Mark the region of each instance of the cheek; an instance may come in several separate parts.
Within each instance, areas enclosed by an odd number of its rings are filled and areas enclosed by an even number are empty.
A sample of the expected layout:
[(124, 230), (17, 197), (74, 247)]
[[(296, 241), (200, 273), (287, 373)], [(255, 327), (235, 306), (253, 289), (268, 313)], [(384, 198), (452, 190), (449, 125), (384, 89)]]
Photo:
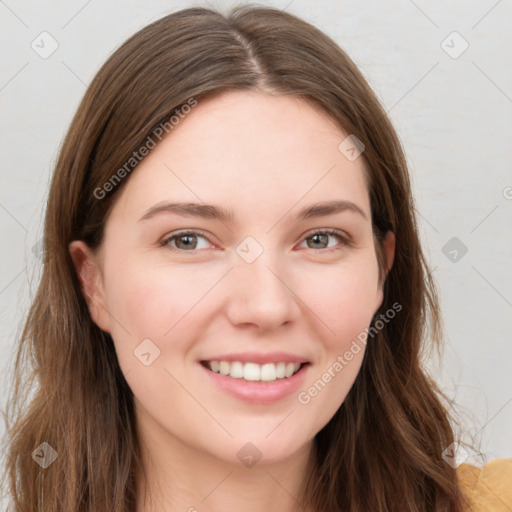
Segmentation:
[(316, 313), (319, 319), (325, 326), (325, 343), (341, 349), (348, 342), (368, 326), (374, 313), (380, 304), (381, 294), (378, 285), (378, 269), (376, 259), (369, 256), (350, 262), (343, 263), (337, 266), (329, 266), (309, 273), (309, 278), (301, 280), (300, 295), (307, 306)]
[(170, 330), (174, 324), (184, 317), (194, 304), (198, 302), (207, 292), (211, 285), (208, 279), (198, 279), (197, 273), (184, 271), (183, 268), (144, 265), (137, 261), (131, 262), (126, 260), (122, 272), (115, 268), (111, 268), (110, 279), (108, 283), (108, 305), (111, 309), (112, 315), (116, 315), (116, 320), (135, 336), (143, 337), (162, 336)]
[(376, 261), (370, 257), (353, 265), (341, 265), (336, 269), (331, 268), (323, 273), (317, 273), (314, 280), (315, 286), (308, 286), (309, 292), (305, 301), (318, 316), (325, 328), (321, 328), (324, 334), (321, 338), (322, 350), (318, 351), (321, 355), (304, 386), (296, 397), (304, 414), (315, 417), (314, 426), (315, 433), (329, 421), (344, 401), (353, 385), (360, 370), (366, 348), (366, 333), (373, 316), (380, 303), (381, 296), (378, 286), (378, 271)]
[(177, 266), (148, 265), (134, 260), (125, 259), (122, 268), (111, 265), (107, 285), (107, 306), (112, 319), (112, 333), (120, 363), (126, 369), (132, 368), (135, 362), (134, 353), (144, 340), (151, 340), (160, 351), (157, 366), (166, 364), (173, 355), (186, 353), (203, 331), (209, 316), (205, 313), (202, 317), (198, 317), (198, 311), (205, 311), (200, 307), (207, 302), (208, 295), (220, 277), (215, 271), (201, 273), (196, 269)]
[(366, 347), (366, 333), (372, 318), (380, 303), (381, 295), (378, 286), (378, 268), (376, 259), (369, 255), (367, 257), (324, 269), (315, 273), (314, 278), (303, 280), (302, 291), (305, 303), (317, 314), (322, 334), (321, 339), (322, 347), (320, 360), (298, 397), (299, 403), (315, 408), (319, 424), (326, 423), (332, 416), (344, 400), (351, 388), (360, 370)]

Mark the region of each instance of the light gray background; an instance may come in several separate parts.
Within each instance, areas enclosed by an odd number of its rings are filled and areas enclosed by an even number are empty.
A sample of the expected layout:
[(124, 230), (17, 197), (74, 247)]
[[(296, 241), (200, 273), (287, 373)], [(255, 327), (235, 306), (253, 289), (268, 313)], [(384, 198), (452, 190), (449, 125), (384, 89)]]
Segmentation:
[[(439, 287), (445, 325), (446, 342), (441, 363), (430, 357), (427, 363), (449, 397), (456, 399), (463, 428), (487, 458), (512, 457), (512, 340), (512, 243), (512, 65), (512, 4), (505, 0), (445, 2), (420, 0), (376, 1), (336, 1), (276, 0), (262, 2), (301, 16), (333, 37), (359, 66), (392, 118), (408, 155), (424, 244)], [(139, 28), (173, 11), (194, 5), (208, 6), (207, 2), (57, 0), (35, 3), (26, 1), (0, 0), (2, 64), (0, 75), (1, 128), (0, 247), (0, 299), (1, 401), (3, 405), (14, 355), (15, 339), (40, 275), (40, 264), (34, 246), (41, 237), (41, 222), (49, 179), (62, 139), (88, 83), (111, 52)], [(58, 42), (58, 49), (45, 60), (31, 48), (31, 43), (49, 49), (49, 36), (39, 36), (45, 30)], [(443, 247), (455, 236), (467, 247), (467, 253), (454, 255), (452, 246)], [(226, 9), (235, 2), (209, 0), (212, 6)], [(470, 453), (470, 461), (483, 462)]]

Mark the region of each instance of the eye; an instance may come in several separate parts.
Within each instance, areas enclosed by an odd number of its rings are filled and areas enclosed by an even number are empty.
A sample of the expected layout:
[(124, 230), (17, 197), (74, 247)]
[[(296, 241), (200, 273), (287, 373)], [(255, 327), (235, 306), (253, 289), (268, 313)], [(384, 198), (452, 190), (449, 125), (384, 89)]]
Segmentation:
[[(163, 246), (169, 247), (174, 250), (189, 252), (195, 252), (195, 249), (201, 249), (208, 248), (208, 245), (211, 244), (210, 240), (204, 235), (196, 231), (191, 231), (189, 230), (176, 233), (162, 240), (160, 243)], [(201, 239), (207, 243), (203, 243), (203, 247), (201, 247)]]
[[(212, 243), (207, 236), (197, 231), (187, 230), (172, 234), (161, 241), (159, 245), (171, 248), (173, 250), (185, 252), (197, 252), (196, 250), (208, 248)], [(305, 238), (303, 243), (307, 243), (307, 248), (324, 250), (328, 251), (340, 249), (339, 245), (344, 246), (351, 245), (348, 237), (338, 230), (330, 229), (323, 229), (311, 233)], [(338, 244), (329, 242), (334, 239), (338, 239)], [(201, 247), (201, 240), (203, 241)]]
[[(339, 248), (336, 243), (330, 245), (329, 239), (338, 239), (342, 246), (350, 245), (348, 238), (343, 233), (333, 229), (326, 229), (322, 230), (318, 230), (309, 234), (305, 239), (303, 243), (307, 243), (307, 248), (316, 249), (338, 250)], [(307, 242), (311, 240), (311, 243)]]

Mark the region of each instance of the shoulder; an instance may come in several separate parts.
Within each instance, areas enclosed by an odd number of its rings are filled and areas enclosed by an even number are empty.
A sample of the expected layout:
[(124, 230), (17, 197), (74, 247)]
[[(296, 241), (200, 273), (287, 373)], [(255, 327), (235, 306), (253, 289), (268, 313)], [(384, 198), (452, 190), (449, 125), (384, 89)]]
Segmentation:
[(467, 464), (460, 465), (457, 470), (460, 482), (465, 492), (468, 496), (473, 505), (475, 512), (508, 512), (512, 510), (512, 459), (496, 459), (486, 464), (481, 468)]

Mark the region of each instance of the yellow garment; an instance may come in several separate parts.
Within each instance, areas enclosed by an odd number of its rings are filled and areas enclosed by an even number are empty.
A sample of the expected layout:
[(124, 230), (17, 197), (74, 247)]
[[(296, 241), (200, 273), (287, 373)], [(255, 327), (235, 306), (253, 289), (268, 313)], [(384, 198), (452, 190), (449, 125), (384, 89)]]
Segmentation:
[(512, 459), (496, 459), (480, 468), (467, 464), (460, 465), (458, 469), (458, 474), (463, 488), (473, 504), (474, 512), (512, 512)]

